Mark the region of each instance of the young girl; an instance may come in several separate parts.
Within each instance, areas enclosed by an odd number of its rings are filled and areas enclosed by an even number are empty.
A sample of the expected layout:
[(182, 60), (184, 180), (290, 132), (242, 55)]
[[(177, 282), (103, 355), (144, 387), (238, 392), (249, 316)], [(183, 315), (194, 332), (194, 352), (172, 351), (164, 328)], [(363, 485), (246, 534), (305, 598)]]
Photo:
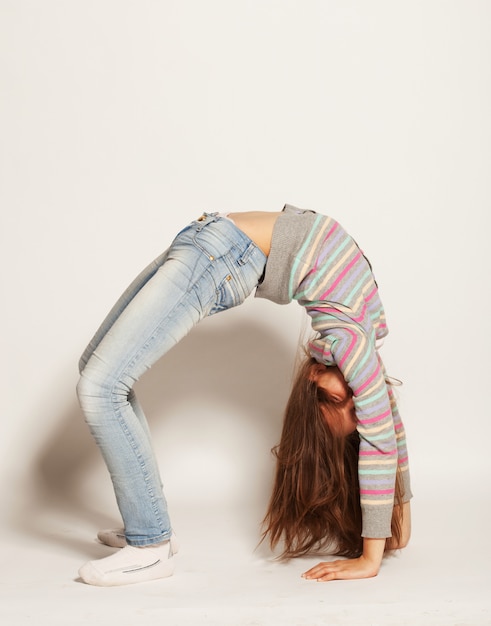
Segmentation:
[(120, 585), (167, 577), (173, 573), (177, 541), (172, 528), (145, 417), (132, 389), (140, 376), (194, 327), (202, 318), (241, 304), (255, 288), (256, 295), (284, 305), (295, 299), (308, 311), (316, 337), (308, 346), (309, 356), (298, 372), (286, 410), (280, 445), (276, 448), (277, 468), (273, 492), (265, 519), (265, 533), (273, 547), (283, 540), (283, 557), (291, 557), (326, 548), (349, 559), (321, 563), (302, 575), (307, 579), (326, 580), (377, 576), (385, 550), (405, 547), (410, 531), (409, 501), (411, 496), (404, 428), (375, 343), (387, 334), (386, 319), (370, 264), (351, 237), (332, 218), (286, 205), (282, 212), (251, 212), (223, 215), (206, 213), (181, 231), (168, 249), (140, 274), (119, 299), (79, 360), (81, 376), (77, 389), (84, 416), (108, 466), (125, 530), (99, 532), (99, 538), (109, 545), (123, 548), (113, 555), (84, 565), (78, 573), (86, 583), (104, 586)]

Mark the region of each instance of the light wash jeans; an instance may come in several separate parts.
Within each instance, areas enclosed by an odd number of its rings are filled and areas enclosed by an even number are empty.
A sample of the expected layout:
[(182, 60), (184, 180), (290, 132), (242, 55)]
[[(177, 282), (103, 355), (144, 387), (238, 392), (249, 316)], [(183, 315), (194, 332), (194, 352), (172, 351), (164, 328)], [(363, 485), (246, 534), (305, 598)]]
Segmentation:
[(202, 318), (241, 304), (257, 285), (264, 271), (267, 256), (229, 220), (214, 213), (204, 215), (181, 231), (168, 249), (142, 272), (127, 289), (112, 309), (80, 359), (81, 376), (77, 388), (78, 397), (88, 425), (100, 449), (111, 476), (117, 501), (124, 523), (128, 544), (138, 546), (154, 544), (170, 538), (171, 526), (158, 468), (151, 444), (147, 421), (131, 388), (141, 375), (192, 329)]

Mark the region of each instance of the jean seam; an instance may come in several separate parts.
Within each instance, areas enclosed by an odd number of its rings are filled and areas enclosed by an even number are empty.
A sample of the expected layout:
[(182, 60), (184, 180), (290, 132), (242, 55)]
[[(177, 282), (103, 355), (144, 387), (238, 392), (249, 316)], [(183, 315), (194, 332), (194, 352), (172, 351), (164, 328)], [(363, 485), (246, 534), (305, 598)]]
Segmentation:
[(113, 407), (113, 410), (122, 431), (129, 444), (140, 469), (142, 477), (146, 487), (147, 496), (149, 496), (153, 512), (157, 523), (162, 532), (166, 532), (162, 530), (162, 519), (158, 512), (158, 508), (156, 505), (156, 499), (154, 491), (151, 488), (149, 483), (150, 473), (144, 460), (144, 456), (141, 451), (134, 438), (131, 434), (131, 430), (123, 416), (121, 410), (116, 403), (114, 390), (117, 384), (116, 382), (111, 391), (111, 403)]
[[(129, 373), (149, 348), (156, 340), (160, 329), (170, 318), (174, 316), (178, 308), (184, 306), (184, 302), (190, 299), (191, 293), (188, 289), (179, 301), (166, 316), (164, 320), (160, 320), (154, 328), (143, 345), (126, 363), (115, 377), (114, 383), (110, 390), (111, 405), (115, 416), (125, 437), (129, 444), (141, 471), (141, 475), (146, 486), (146, 491), (151, 503), (152, 509), (159, 527), (165, 532), (162, 528), (162, 519), (158, 512), (157, 501), (153, 489), (149, 485), (150, 473), (144, 460), (144, 455), (141, 451), (135, 439), (131, 434), (131, 428), (129, 427), (116, 398), (119, 394), (117, 390), (118, 386), (123, 386), (127, 390), (126, 401), (128, 401), (128, 396), (132, 389), (124, 380), (126, 377), (133, 378)], [(203, 273), (200, 279), (203, 280)]]

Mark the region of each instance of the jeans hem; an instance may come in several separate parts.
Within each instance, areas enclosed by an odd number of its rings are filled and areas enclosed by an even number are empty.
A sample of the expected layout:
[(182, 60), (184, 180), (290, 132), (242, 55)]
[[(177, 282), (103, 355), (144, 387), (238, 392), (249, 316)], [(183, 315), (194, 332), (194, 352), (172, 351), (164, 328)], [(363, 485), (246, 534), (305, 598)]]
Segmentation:
[(131, 538), (126, 537), (127, 544), (136, 547), (141, 547), (155, 545), (162, 543), (171, 539), (172, 531), (167, 532), (152, 538), (143, 538), (139, 539)]

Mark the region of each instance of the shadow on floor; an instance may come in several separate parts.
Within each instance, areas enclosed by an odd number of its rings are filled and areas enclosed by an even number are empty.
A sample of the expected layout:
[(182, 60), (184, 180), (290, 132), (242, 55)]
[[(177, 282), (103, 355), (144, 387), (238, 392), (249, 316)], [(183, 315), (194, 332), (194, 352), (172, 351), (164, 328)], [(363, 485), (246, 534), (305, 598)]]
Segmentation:
[[(272, 331), (256, 323), (240, 321), (219, 328), (211, 317), (203, 322), (147, 372), (136, 385), (137, 394), (145, 409), (151, 430), (155, 433), (170, 419), (175, 423), (175, 414), (186, 409), (186, 402), (191, 398), (198, 398), (204, 402), (214, 402), (218, 396), (220, 407), (230, 407), (231, 419), (235, 407), (240, 407), (240, 414), (247, 416), (248, 428), (256, 430), (258, 438), (273, 445), (278, 441), (281, 429), (282, 412), (287, 398), (295, 356)], [(57, 430), (35, 458), (29, 482), (18, 507), (11, 516), (16, 529), (38, 540), (64, 546), (92, 558), (103, 556), (105, 547), (94, 543), (89, 555), (86, 539), (69, 531), (60, 535), (59, 529), (54, 529), (49, 521), (60, 517), (68, 528), (78, 522), (98, 528), (113, 526), (117, 520), (99, 507), (100, 497), (95, 498), (95, 507), (87, 496), (86, 475), (102, 464), (98, 449), (90, 435), (74, 398), (73, 402), (59, 418)], [(271, 478), (270, 471), (258, 484), (258, 493), (263, 494), (269, 489)], [(242, 517), (252, 515), (248, 509)], [(256, 521), (260, 524), (262, 511)]]

